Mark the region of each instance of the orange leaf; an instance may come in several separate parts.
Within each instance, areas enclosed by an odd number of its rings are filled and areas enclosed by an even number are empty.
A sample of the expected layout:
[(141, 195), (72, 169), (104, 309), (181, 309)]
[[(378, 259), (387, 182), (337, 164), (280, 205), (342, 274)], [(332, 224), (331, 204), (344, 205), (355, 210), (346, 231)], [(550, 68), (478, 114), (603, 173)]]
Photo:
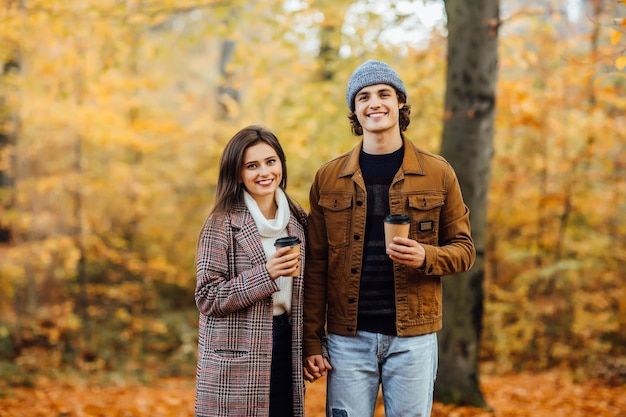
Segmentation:
[(617, 45), (620, 40), (622, 36), (622, 33), (619, 31), (613, 31), (613, 32), (611, 35), (611, 44), (613, 45)]

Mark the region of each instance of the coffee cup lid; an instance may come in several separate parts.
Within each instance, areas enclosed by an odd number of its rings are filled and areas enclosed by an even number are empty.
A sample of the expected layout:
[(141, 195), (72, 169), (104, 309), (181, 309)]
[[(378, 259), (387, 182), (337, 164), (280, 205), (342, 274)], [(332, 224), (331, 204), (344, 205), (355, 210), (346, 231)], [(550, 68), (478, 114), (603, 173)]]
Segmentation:
[(274, 246), (279, 247), (293, 246), (301, 243), (300, 239), (296, 236), (287, 236), (289, 237), (284, 237), (280, 238), (275, 241)]
[(410, 222), (409, 217), (408, 215), (404, 214), (390, 214), (385, 217), (384, 221), (385, 223), (396, 224), (406, 224)]

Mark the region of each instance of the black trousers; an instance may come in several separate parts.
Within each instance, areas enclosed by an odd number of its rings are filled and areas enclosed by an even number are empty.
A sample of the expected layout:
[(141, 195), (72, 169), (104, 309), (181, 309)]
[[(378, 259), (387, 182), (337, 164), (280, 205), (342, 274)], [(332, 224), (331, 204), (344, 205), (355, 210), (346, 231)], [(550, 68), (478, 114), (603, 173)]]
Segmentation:
[(270, 417), (293, 417), (293, 401), (291, 351), (291, 335), (292, 327), (289, 321), (288, 315), (286, 313), (280, 316), (275, 316), (273, 320), (273, 345), (271, 369), (270, 392)]

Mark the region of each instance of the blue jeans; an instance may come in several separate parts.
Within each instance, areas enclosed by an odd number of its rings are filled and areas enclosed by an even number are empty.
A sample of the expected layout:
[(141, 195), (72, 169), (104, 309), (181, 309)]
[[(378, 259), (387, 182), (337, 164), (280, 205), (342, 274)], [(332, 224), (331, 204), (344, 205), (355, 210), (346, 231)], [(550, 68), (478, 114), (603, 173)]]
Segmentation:
[(362, 331), (358, 331), (354, 337), (329, 334), (327, 342), (330, 362), (333, 367), (327, 378), (327, 417), (362, 417), (373, 416), (380, 384), (382, 388), (386, 417), (428, 417), (431, 413), (433, 401), (433, 393), (438, 361), (438, 352), (436, 332), (422, 336), (406, 337), (390, 336)]

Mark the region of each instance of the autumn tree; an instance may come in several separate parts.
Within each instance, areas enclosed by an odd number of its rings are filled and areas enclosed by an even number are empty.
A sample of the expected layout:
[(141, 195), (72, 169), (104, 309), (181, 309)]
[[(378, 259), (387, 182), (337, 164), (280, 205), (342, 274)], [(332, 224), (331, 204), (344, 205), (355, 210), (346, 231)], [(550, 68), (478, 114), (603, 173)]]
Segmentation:
[(471, 228), (477, 254), (476, 262), (470, 271), (446, 279), (444, 285), (444, 325), (440, 338), (440, 354), (439, 371), (436, 386), (436, 398), (444, 402), (484, 406), (485, 402), (479, 388), (478, 355), (482, 323), (483, 301), (483, 287), (487, 202), (493, 144), (497, 64), (498, 60), (497, 39), (499, 20), (499, 0), (464, 1), (460, 0), (446, 0), (448, 22), (448, 46), (444, 129), (441, 152), (456, 170), (465, 200), (470, 210)]
[[(624, 4), (620, 1), (584, 2), (581, 21), (567, 19), (560, 0), (499, 0), (507, 14), (500, 27), (494, 2), (447, 1), (449, 27), (437, 13), (437, 22), (420, 28), (421, 6), (443, 7), (441, 1), (246, 1), (166, 0), (118, 1), (0, 0), (1, 123), (0, 130), (0, 227), (11, 228), (11, 244), (0, 245), (0, 361), (10, 375), (31, 375), (28, 363), (55, 370), (67, 365), (90, 371), (121, 368), (146, 355), (159, 355), (171, 370), (194, 363), (194, 250), (198, 231), (212, 205), (220, 153), (230, 136), (246, 123), (262, 123), (275, 130), (288, 156), (290, 193), (306, 206), (312, 176), (322, 163), (353, 147), (358, 138), (350, 134), (344, 86), (354, 68), (370, 57), (388, 62), (401, 72), (413, 110), (406, 136), (428, 151), (443, 153), (456, 169), (469, 206), (479, 258), (470, 274), (444, 279), (445, 303), (437, 395), (458, 403), (479, 398), (475, 358), (480, 327), (481, 276), (485, 270), (485, 312), (480, 358), (504, 370), (590, 365), (594, 366), (625, 354), (626, 294), (622, 264), (625, 256), (626, 137), (624, 131)], [(494, 100), (496, 38), (498, 42), (498, 101)], [(623, 9), (596, 13), (593, 4), (618, 5)], [(485, 226), (483, 204), (488, 183), (490, 205)], [(49, 362), (42, 363), (29, 347), (41, 348)], [(467, 395), (447, 394), (443, 388), (460, 386)], [(397, 36), (398, 28), (426, 36)], [(493, 134), (495, 153), (490, 167), (490, 141)], [(490, 132), (494, 104), (497, 130)], [(89, 324), (99, 330), (84, 338)]]
[[(15, 146), (19, 132), (18, 86), (15, 81), (16, 75), (20, 72), (22, 64), (21, 59), (21, 54), (16, 32), (8, 32), (0, 40), (0, 181), (0, 245), (12, 243), (14, 222), (9, 219), (14, 218), (16, 193), (15, 188)], [(7, 15), (21, 13), (25, 2), (21, 2), (15, 7), (9, 2), (4, 0), (1, 5)]]
[[(507, 19), (501, 30), (501, 45), (503, 49), (499, 88), (498, 137), (490, 202), (490, 266), (483, 358), (495, 358), (500, 369), (544, 369), (556, 366), (570, 367), (588, 375), (606, 374), (607, 369), (619, 369), (624, 356), (625, 300), (623, 260), (626, 224), (622, 214), (626, 208), (624, 199), (626, 138), (620, 126), (624, 123), (624, 74), (620, 59), (623, 48), (619, 41), (624, 31), (622, 20), (614, 17), (626, 15), (623, 3), (604, 1), (605, 9), (593, 9), (594, 2), (585, 2), (579, 18), (564, 15), (559, 9), (546, 9), (541, 14), (524, 12)], [(521, 71), (531, 69), (524, 82), (514, 81)]]

